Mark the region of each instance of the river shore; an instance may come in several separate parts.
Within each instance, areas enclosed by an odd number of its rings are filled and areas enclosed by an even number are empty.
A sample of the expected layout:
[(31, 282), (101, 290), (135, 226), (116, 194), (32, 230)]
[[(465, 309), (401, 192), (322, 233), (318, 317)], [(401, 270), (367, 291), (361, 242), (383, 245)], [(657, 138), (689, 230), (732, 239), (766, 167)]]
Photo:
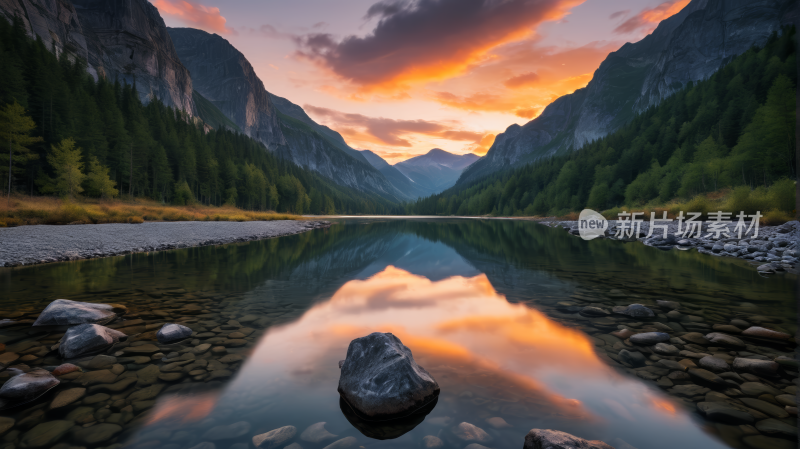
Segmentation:
[(287, 236), (330, 226), (328, 221), (277, 220), (273, 221), (227, 222), (151, 222), (139, 224), (107, 224), (62, 226), (50, 225), (23, 226), (11, 228), (0, 228), (0, 267), (7, 267), (113, 256), (135, 253), (242, 242)]

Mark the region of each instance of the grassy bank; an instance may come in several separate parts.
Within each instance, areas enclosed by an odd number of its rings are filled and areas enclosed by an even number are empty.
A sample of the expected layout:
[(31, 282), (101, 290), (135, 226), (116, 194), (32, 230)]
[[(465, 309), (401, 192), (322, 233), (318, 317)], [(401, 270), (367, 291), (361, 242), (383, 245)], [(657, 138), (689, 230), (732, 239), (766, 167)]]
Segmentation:
[(197, 205), (191, 206), (177, 206), (165, 205), (158, 202), (138, 198), (132, 201), (120, 200), (107, 201), (95, 199), (68, 200), (54, 197), (39, 197), (11, 196), (10, 206), (6, 197), (0, 198), (0, 227), (43, 224), (55, 225), (68, 224), (133, 223), (141, 223), (148, 221), (249, 221), (292, 220), (301, 218), (296, 215), (248, 211), (233, 207), (218, 207)]

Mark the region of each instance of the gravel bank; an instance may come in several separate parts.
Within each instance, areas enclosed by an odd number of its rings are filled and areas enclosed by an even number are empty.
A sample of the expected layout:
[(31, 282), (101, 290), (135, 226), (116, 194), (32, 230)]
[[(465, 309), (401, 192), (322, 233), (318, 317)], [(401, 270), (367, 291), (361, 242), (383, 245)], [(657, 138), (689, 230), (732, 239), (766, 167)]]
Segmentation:
[[(685, 250), (696, 248), (700, 253), (720, 257), (733, 257), (746, 260), (758, 267), (758, 271), (763, 274), (771, 274), (784, 271), (797, 274), (800, 267), (800, 222), (792, 221), (779, 226), (760, 226), (757, 235), (742, 232), (742, 238), (737, 238), (736, 223), (726, 224), (728, 237), (723, 233), (717, 234), (707, 221), (702, 223), (701, 233), (692, 232), (691, 236), (679, 234), (677, 220), (670, 223), (667, 229), (667, 238), (663, 239), (663, 229), (657, 227), (651, 236), (646, 236), (649, 232), (649, 221), (642, 222), (638, 237), (631, 232), (629, 236), (619, 236), (620, 222), (615, 220), (609, 220), (605, 238), (627, 242), (640, 241), (646, 245), (656, 247), (663, 250), (670, 250), (674, 248)], [(572, 235), (579, 236), (578, 221), (541, 220), (537, 223), (552, 227), (561, 227)], [(627, 232), (630, 228), (629, 222), (624, 228)]]
[(144, 252), (258, 240), (296, 234), (313, 229), (331, 226), (327, 221), (302, 221), (282, 220), (278, 221), (228, 222), (157, 222), (138, 224), (113, 224), (58, 226), (50, 225), (23, 226), (11, 228), (0, 228), (0, 267), (6, 267), (121, 255), (136, 252)]

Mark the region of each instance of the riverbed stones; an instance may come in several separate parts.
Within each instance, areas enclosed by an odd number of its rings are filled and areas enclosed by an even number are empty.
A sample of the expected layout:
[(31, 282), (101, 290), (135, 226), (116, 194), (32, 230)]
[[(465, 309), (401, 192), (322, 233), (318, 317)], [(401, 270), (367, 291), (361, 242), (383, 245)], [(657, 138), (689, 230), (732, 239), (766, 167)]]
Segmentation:
[(630, 317), (639, 319), (644, 318), (650, 318), (655, 317), (655, 313), (649, 308), (641, 304), (632, 304), (626, 307), (624, 306), (617, 306), (613, 307), (612, 312), (616, 314), (625, 315)]
[(81, 302), (64, 299), (56, 299), (45, 308), (33, 324), (33, 326), (70, 326), (82, 324), (105, 324), (115, 319), (119, 313), (125, 313), (126, 307), (114, 304), (105, 304)]
[(736, 425), (751, 424), (755, 422), (755, 418), (751, 415), (743, 411), (734, 408), (726, 402), (698, 402), (697, 407), (698, 411), (709, 419), (715, 421)]
[(685, 384), (683, 385), (677, 385), (670, 389), (669, 388), (669, 392), (677, 396), (684, 397), (689, 397), (689, 398), (697, 396), (704, 395), (710, 391), (710, 389), (699, 385), (691, 384)]
[(0, 389), (0, 409), (22, 404), (33, 400), (41, 396), (54, 387), (59, 385), (60, 381), (47, 371), (42, 369), (35, 369), (27, 373), (19, 374), (6, 381)]
[(735, 349), (744, 349), (745, 345), (743, 341), (735, 337), (719, 332), (715, 332), (706, 335), (706, 339), (713, 344)]
[(336, 441), (325, 447), (322, 449), (345, 449), (353, 447), (357, 444), (357, 439), (351, 436), (350, 437), (346, 437)]
[(24, 449), (29, 448), (34, 449), (48, 447), (58, 442), (74, 425), (73, 421), (61, 420), (54, 420), (38, 424), (26, 433), (22, 438), (20, 442), (20, 447)]
[(773, 339), (780, 340), (788, 340), (791, 336), (791, 335), (784, 333), (761, 327), (754, 326), (748, 328), (742, 332), (742, 335), (754, 337)]
[(734, 359), (733, 365), (733, 369), (740, 372), (745, 372), (759, 376), (769, 377), (773, 377), (777, 375), (779, 367), (778, 363), (768, 360), (764, 360), (738, 357)]
[(247, 434), (250, 430), (251, 426), (249, 422), (245, 421), (241, 421), (232, 424), (213, 427), (204, 433), (203, 437), (204, 439), (214, 441), (235, 439)]
[(756, 429), (760, 431), (760, 432), (769, 436), (775, 436), (796, 439), (798, 434), (798, 430), (797, 427), (787, 424), (776, 419), (772, 418), (760, 421), (755, 424)]
[(613, 447), (599, 440), (586, 440), (567, 433), (556, 430), (544, 429), (532, 429), (525, 437), (523, 449), (614, 449)]
[(592, 306), (586, 306), (578, 312), (585, 317), (605, 317), (611, 314), (609, 312), (600, 308)]
[(670, 340), (669, 334), (661, 332), (646, 332), (633, 335), (630, 337), (630, 341), (635, 344), (646, 346), (649, 346), (657, 344), (666, 342)]
[(50, 410), (59, 408), (64, 407), (75, 402), (79, 400), (84, 396), (86, 392), (86, 388), (74, 388), (61, 391), (57, 394), (49, 406)]
[(785, 409), (777, 405), (759, 399), (749, 398), (740, 398), (740, 401), (746, 405), (746, 406), (763, 413), (771, 417), (781, 419), (789, 416)]
[(708, 370), (700, 368), (696, 368), (687, 370), (687, 372), (697, 383), (711, 386), (720, 388), (724, 388), (729, 385), (722, 378)]
[(60, 365), (53, 370), (52, 373), (55, 376), (60, 376), (68, 374), (75, 372), (80, 372), (81, 368), (75, 365), (68, 363)]
[(325, 441), (334, 439), (338, 436), (326, 431), (325, 426), (326, 422), (320, 422), (313, 424), (307, 428), (301, 433), (300, 438), (303, 441), (315, 444), (321, 443)]
[(619, 358), (624, 362), (634, 367), (640, 367), (646, 365), (646, 360), (643, 354), (639, 353), (641, 352), (633, 351), (623, 350), (618, 353)]
[(745, 382), (740, 385), (739, 388), (745, 396), (758, 397), (764, 394), (774, 395), (779, 395), (782, 393), (780, 391), (770, 386), (757, 382)]
[(672, 345), (664, 343), (657, 343), (653, 349), (656, 353), (669, 356), (675, 356), (679, 354), (680, 350), (676, 347)]
[(68, 359), (74, 358), (85, 354), (102, 351), (119, 342), (121, 338), (126, 338), (126, 335), (118, 331), (96, 324), (81, 324), (69, 328), (62, 339), (59, 348), (59, 352), (63, 358)]
[(75, 428), (72, 433), (73, 438), (78, 444), (89, 446), (93, 446), (104, 443), (108, 441), (117, 435), (122, 431), (122, 427), (116, 424), (106, 423), (100, 423), (90, 427), (84, 428)]
[(700, 345), (705, 346), (709, 345), (711, 343), (701, 333), (697, 332), (689, 332), (680, 336), (680, 338), (691, 343)]
[(158, 342), (162, 344), (169, 344), (181, 341), (190, 337), (193, 331), (189, 328), (183, 325), (174, 323), (169, 323), (163, 325), (156, 334)]
[(435, 436), (429, 435), (423, 438), (423, 442), (422, 446), (426, 449), (438, 449), (444, 447), (444, 442), (439, 438)]
[(296, 427), (292, 426), (285, 426), (265, 433), (254, 436), (252, 440), (253, 445), (257, 448), (269, 449), (278, 447), (290, 440), (296, 435), (297, 431)]
[(449, 429), (453, 438), (463, 444), (476, 443), (490, 443), (493, 439), (488, 433), (479, 427), (467, 422), (463, 422)]
[(365, 419), (370, 420), (390, 419), (410, 415), (439, 396), (440, 389), (438, 384), (428, 372), (414, 361), (411, 351), (393, 334), (377, 332), (351, 341), (340, 374), (338, 389), (339, 393), (352, 408)]
[(698, 364), (700, 367), (715, 373), (721, 373), (730, 370), (728, 363), (724, 360), (720, 358), (712, 356), (705, 356), (698, 361)]

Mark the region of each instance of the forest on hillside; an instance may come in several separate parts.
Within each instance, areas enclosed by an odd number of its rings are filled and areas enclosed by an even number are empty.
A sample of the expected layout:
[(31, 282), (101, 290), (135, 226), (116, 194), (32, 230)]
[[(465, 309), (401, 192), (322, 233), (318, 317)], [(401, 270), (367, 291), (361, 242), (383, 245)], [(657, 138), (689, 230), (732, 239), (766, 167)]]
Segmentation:
[(102, 78), (96, 81), (87, 71), (85, 61), (75, 60), (46, 47), (39, 38), (33, 40), (27, 36), (19, 18), (12, 23), (0, 18), (0, 149), (0, 178), (6, 191), (11, 175), (11, 190), (21, 194), (34, 195), (48, 193), (62, 195), (112, 196), (118, 194), (150, 198), (167, 203), (182, 204), (197, 202), (207, 205), (233, 205), (250, 210), (272, 210), (302, 214), (364, 213), (373, 214), (399, 213), (400, 207), (375, 195), (336, 185), (316, 174), (274, 156), (261, 143), (227, 128), (215, 130), (183, 112), (166, 106), (156, 98), (144, 105), (133, 86)]
[[(493, 174), (466, 186), (458, 186), (408, 205), (405, 210), (410, 214), (467, 215), (564, 215), (587, 207), (602, 211), (619, 206), (640, 207), (695, 197), (724, 189), (733, 189), (741, 196), (750, 191), (760, 198), (769, 198), (770, 190), (793, 193), (796, 176), (796, 143), (795, 128), (797, 71), (796, 66), (795, 27), (772, 36), (762, 48), (753, 48), (732, 60), (708, 79), (690, 84), (658, 105), (645, 111), (619, 130), (567, 154), (539, 160), (523, 167)], [(791, 212), (795, 201), (776, 201), (768, 206)]]

